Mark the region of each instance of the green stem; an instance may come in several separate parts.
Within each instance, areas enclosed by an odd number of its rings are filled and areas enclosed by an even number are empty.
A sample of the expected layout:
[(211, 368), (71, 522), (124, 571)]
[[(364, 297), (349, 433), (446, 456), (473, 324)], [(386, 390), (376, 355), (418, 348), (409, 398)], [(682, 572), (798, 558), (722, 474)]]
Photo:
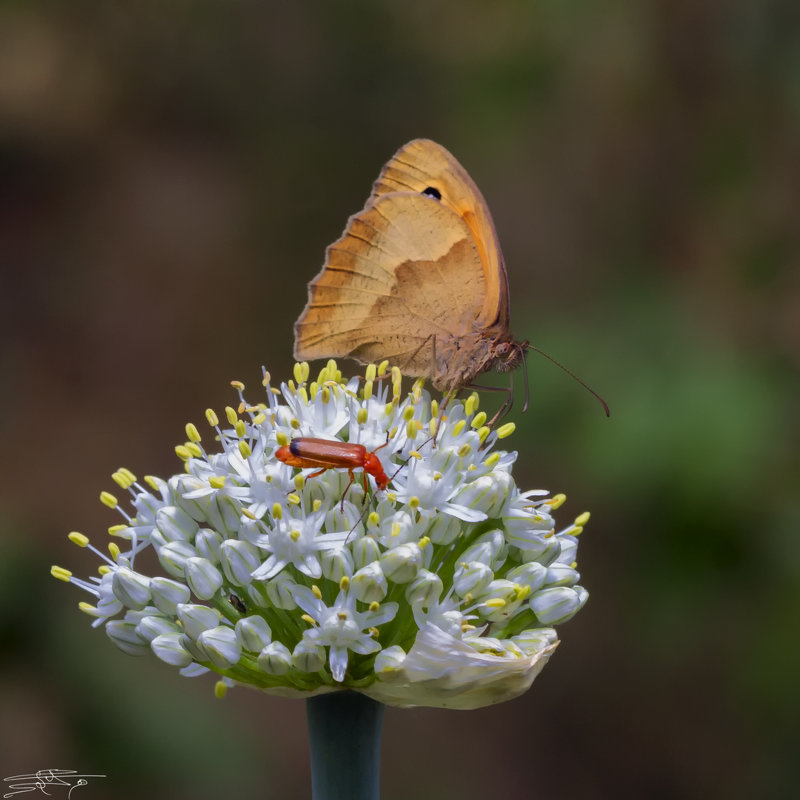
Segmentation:
[(307, 716), (309, 728), (313, 800), (378, 800), (380, 793), (380, 754), (381, 734), (384, 706), (360, 693), (339, 691), (307, 699)]

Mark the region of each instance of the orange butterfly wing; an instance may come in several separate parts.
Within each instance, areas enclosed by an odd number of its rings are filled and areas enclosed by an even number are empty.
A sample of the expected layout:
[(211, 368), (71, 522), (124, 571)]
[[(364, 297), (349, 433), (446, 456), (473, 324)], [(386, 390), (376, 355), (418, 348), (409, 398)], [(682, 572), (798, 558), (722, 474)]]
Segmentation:
[(295, 326), (295, 358), (351, 357), (366, 363), (388, 359), (400, 366), (406, 374), (432, 377), (435, 387), (445, 390), (468, 382), (491, 363), (493, 343), (498, 336), (508, 336), (508, 288), (505, 269), (489, 211), (480, 193), (464, 169), (442, 146), (428, 140), (415, 140), (402, 147), (384, 167), (363, 210), (351, 217), (341, 238), (328, 247), (324, 267), (309, 285), (309, 302)]
[(496, 325), (506, 330), (509, 324), (509, 293), (506, 269), (495, 227), (486, 201), (469, 174), (446, 148), (429, 139), (415, 139), (403, 146), (383, 168), (373, 187), (368, 203), (387, 193), (394, 191), (420, 193), (432, 188), (439, 192), (442, 204), (449, 208), (466, 223), (479, 254), (487, 289), (480, 320), (485, 328)]

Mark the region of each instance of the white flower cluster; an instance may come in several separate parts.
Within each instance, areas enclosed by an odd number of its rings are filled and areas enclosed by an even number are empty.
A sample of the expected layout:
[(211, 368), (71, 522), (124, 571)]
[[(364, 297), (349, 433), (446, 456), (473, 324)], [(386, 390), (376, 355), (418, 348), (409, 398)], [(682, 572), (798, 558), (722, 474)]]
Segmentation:
[[(98, 576), (84, 581), (58, 566), (51, 573), (93, 594), (95, 601), (80, 605), (124, 652), (135, 655), (150, 652), (190, 676), (212, 670), (223, 676), (224, 685), (243, 684), (279, 694), (301, 696), (344, 688), (357, 690), (387, 704), (470, 708), (506, 700), (526, 690), (558, 643), (553, 626), (569, 619), (587, 600), (575, 567), (578, 536), (589, 514), (557, 533), (551, 514), (565, 499), (542, 491), (519, 492), (510, 473), (517, 454), (492, 449), (514, 430), (512, 423), (490, 431), (475, 394), (440, 410), (418, 383), (403, 397), (399, 370), (370, 366), (365, 377), (345, 381), (332, 360), (312, 383), (307, 363), (295, 365), (294, 378), (275, 390), (265, 372), (266, 402), (249, 406), (238, 382), (239, 407), (225, 409), (226, 426), (211, 409), (205, 415), (214, 432), (213, 448), (206, 448), (195, 425), (187, 425), (188, 442), (175, 448), (186, 469), (167, 480), (146, 476), (142, 485), (126, 468), (113, 473), (115, 482), (130, 494), (132, 510), (125, 510), (110, 492), (100, 498), (125, 520), (111, 528), (110, 556), (91, 546), (84, 534), (70, 533), (71, 541), (94, 551), (102, 561)], [(293, 465), (275, 457), (280, 448), (304, 437), (363, 445), (363, 449), (335, 445)], [(164, 574), (150, 577), (136, 569), (143, 550), (153, 549)], [(379, 472), (361, 457), (375, 452), (389, 485), (385, 491), (373, 488)]]

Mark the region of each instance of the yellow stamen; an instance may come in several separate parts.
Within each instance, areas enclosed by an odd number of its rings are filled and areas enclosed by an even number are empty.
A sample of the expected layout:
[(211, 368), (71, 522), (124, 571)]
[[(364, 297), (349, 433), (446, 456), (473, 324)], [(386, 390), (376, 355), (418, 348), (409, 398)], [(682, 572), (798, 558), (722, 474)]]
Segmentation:
[(485, 424), (487, 417), (486, 413), (483, 411), (479, 411), (473, 418), (470, 424), (475, 430), (481, 427)]
[(186, 434), (189, 441), (196, 442), (201, 442), (201, 437), (199, 431), (193, 423), (187, 423), (185, 427)]
[(185, 447), (186, 451), (188, 451), (191, 457), (198, 458), (202, 458), (202, 451), (196, 443), (192, 442), (186, 442)]
[(505, 438), (511, 435), (515, 430), (516, 426), (514, 422), (510, 422), (503, 425), (497, 429), (497, 435), (499, 439)]
[(72, 576), (72, 572), (64, 568), (59, 566), (53, 565), (50, 570), (51, 576), (57, 579), (65, 582), (69, 582)]
[(492, 452), (483, 462), (486, 467), (491, 468), (493, 467), (500, 461), (501, 457), (500, 453), (496, 452)]
[(118, 505), (118, 501), (116, 497), (107, 491), (103, 491), (100, 495), (100, 499), (103, 504), (110, 508), (114, 508)]

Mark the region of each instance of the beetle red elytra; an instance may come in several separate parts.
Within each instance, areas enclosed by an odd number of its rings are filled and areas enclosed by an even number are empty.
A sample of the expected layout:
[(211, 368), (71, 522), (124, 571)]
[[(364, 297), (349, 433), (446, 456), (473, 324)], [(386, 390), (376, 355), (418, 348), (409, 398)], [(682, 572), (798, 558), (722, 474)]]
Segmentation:
[(363, 445), (310, 437), (297, 437), (288, 444), (278, 448), (275, 452), (275, 458), (290, 466), (300, 468), (320, 468), (307, 476), (311, 478), (319, 475), (330, 469), (343, 468), (348, 470), (350, 481), (344, 495), (355, 480), (354, 469), (363, 469), (363, 485), (366, 496), (368, 485), (368, 474), (374, 477), (378, 490), (386, 490), (389, 480), (375, 452), (388, 444), (388, 435), (387, 442), (370, 452)]

